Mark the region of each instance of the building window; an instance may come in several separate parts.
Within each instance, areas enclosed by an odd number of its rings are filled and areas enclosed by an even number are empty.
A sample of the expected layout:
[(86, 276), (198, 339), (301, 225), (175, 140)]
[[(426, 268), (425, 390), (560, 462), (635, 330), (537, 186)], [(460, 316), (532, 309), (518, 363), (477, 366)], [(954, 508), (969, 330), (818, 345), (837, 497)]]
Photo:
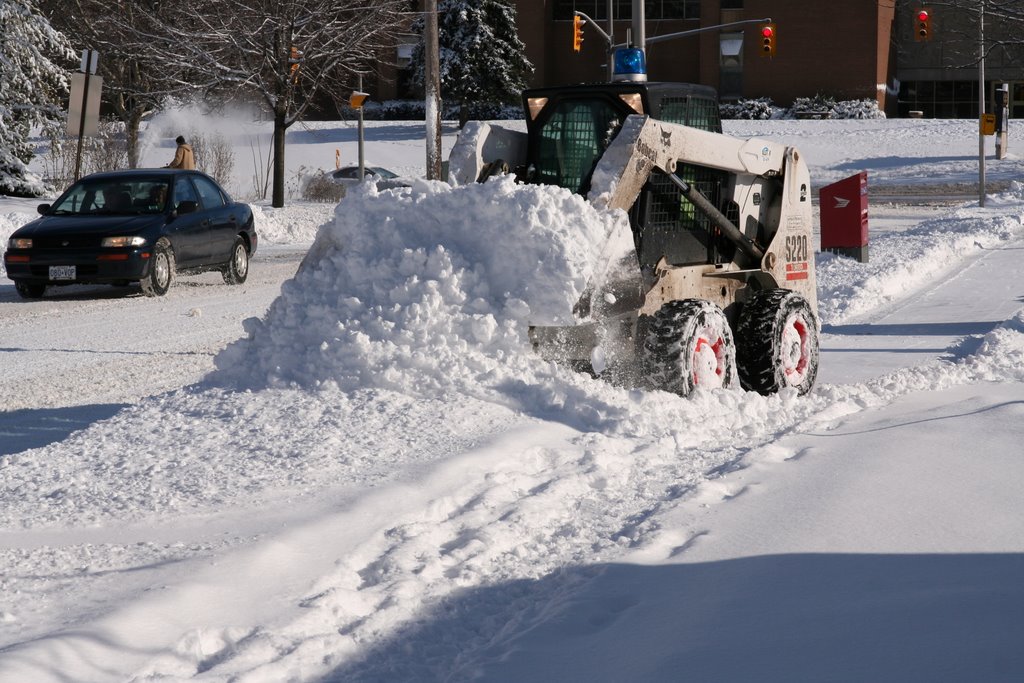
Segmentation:
[[(700, 19), (700, 0), (645, 0), (645, 18), (649, 21), (672, 19)], [(571, 20), (575, 11), (580, 11), (596, 21), (606, 21), (608, 17), (608, 0), (555, 0), (553, 14), (554, 20)], [(613, 0), (613, 9), (616, 20), (630, 20), (632, 16), (632, 0)]]
[(736, 9), (743, 9), (743, 0), (721, 0), (721, 9), (725, 10)]
[(922, 111), (926, 118), (974, 118), (978, 116), (978, 104), (977, 81), (901, 81), (898, 103), (899, 116), (903, 117), (908, 116), (910, 111)]
[(700, 0), (645, 0), (645, 17), (649, 20), (674, 19), (700, 19)]

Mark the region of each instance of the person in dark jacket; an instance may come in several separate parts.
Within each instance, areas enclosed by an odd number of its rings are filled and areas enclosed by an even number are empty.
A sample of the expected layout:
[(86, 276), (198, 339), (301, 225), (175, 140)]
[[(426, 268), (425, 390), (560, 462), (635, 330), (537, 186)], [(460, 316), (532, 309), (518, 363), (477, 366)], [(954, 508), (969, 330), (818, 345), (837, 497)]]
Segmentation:
[(188, 170), (194, 170), (195, 166), (193, 150), (182, 135), (176, 138), (177, 147), (174, 159), (167, 167), (170, 168), (178, 168)]

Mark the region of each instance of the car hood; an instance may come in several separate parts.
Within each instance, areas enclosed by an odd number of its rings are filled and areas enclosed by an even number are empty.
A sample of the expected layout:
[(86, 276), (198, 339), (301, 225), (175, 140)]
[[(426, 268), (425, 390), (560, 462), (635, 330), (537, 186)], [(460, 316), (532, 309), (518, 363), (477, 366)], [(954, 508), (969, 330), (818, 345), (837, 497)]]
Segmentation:
[(70, 233), (78, 235), (94, 235), (103, 236), (139, 233), (160, 225), (166, 221), (166, 215), (149, 215), (124, 216), (112, 215), (84, 216), (44, 216), (29, 223), (14, 232), (11, 237), (42, 237)]

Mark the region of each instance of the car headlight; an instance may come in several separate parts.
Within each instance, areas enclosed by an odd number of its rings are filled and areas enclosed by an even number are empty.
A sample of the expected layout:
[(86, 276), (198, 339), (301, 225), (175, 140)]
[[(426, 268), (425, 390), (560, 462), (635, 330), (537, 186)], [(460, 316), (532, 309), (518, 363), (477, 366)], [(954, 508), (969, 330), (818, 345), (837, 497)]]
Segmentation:
[(116, 236), (103, 238), (101, 243), (101, 247), (139, 247), (146, 245), (146, 239), (140, 236)]
[(8, 249), (32, 249), (32, 239), (28, 238), (10, 238), (8, 244)]

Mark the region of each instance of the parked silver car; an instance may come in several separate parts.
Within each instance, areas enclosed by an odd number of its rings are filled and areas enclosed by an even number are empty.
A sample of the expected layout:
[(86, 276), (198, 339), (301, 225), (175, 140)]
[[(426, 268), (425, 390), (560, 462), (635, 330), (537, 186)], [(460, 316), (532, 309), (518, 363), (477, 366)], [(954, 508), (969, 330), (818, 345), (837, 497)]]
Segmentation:
[[(378, 189), (390, 189), (410, 186), (409, 182), (390, 170), (377, 166), (364, 166), (364, 180), (376, 182)], [(353, 186), (359, 183), (359, 169), (358, 165), (342, 167), (334, 171), (327, 172), (333, 183), (349, 186)]]

